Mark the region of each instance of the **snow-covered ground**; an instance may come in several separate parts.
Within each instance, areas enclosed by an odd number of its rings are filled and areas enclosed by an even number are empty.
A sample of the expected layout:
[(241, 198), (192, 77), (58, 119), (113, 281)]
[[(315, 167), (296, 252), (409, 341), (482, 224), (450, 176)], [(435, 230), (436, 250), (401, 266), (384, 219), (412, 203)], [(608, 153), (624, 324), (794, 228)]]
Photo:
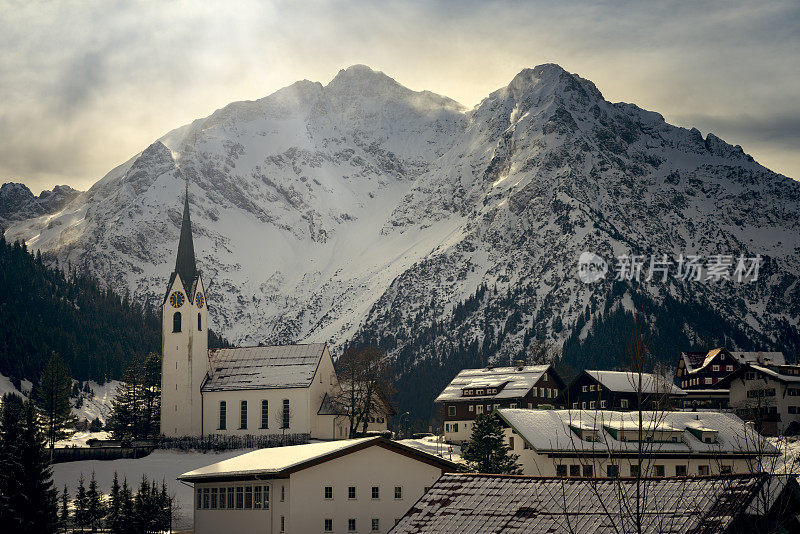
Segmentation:
[(27, 397), (32, 389), (32, 383), (27, 380), (21, 380), (21, 391), (14, 386), (9, 378), (1, 374), (0, 375), (0, 396), (4, 395), (8, 393), (13, 393)]
[(461, 447), (457, 445), (451, 445), (444, 442), (442, 436), (431, 436), (418, 439), (411, 439), (399, 440), (398, 442), (421, 450), (428, 453), (440, 456), (448, 460), (459, 463), (462, 462), (461, 453)]
[(170, 493), (175, 495), (181, 516), (174, 526), (178, 528), (190, 528), (192, 524), (192, 487), (175, 480), (176, 477), (185, 472), (249, 452), (251, 448), (220, 453), (212, 453), (169, 451), (158, 450), (143, 458), (137, 459), (123, 459), (107, 461), (94, 460), (54, 464), (53, 468), (55, 485), (61, 492), (66, 484), (70, 494), (74, 498), (81, 473), (89, 480), (94, 472), (100, 489), (106, 494), (110, 493), (114, 472), (117, 472), (121, 483), (126, 478), (129, 485), (135, 491), (143, 475), (160, 483), (163, 479), (167, 483)]
[(94, 432), (84, 431), (77, 431), (71, 436), (65, 439), (57, 441), (55, 447), (88, 447), (87, 441), (91, 439), (105, 440), (112, 439), (110, 433), (105, 431)]
[(80, 408), (75, 408), (76, 399), (72, 399), (73, 407), (73, 414), (80, 420), (86, 419), (90, 422), (99, 417), (101, 422), (105, 423), (111, 412), (112, 403), (116, 390), (120, 383), (118, 380), (112, 380), (102, 385), (91, 380), (88, 383), (94, 395), (90, 398), (83, 393), (82, 403)]

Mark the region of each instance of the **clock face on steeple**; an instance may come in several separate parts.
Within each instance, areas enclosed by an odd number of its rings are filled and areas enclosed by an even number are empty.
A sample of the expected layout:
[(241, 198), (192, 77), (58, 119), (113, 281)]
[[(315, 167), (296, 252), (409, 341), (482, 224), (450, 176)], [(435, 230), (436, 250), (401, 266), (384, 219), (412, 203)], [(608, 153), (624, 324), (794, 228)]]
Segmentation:
[(195, 300), (198, 308), (203, 308), (204, 306), (204, 297), (202, 293), (203, 292), (197, 291)]
[(177, 308), (183, 306), (185, 299), (183, 292), (179, 291), (174, 291), (170, 296), (169, 300), (172, 307)]

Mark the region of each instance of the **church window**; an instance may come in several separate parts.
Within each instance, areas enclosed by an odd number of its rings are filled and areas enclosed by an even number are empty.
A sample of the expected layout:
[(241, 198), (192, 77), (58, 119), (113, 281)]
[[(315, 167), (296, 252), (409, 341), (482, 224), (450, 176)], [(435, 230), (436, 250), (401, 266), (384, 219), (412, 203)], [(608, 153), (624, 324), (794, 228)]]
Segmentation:
[(197, 315), (197, 329), (198, 331), (202, 331), (202, 326), (201, 315), (199, 312)]
[(290, 401), (287, 399), (283, 399), (283, 409), (282, 420), (283, 426), (281, 428), (288, 429), (290, 425)]
[(181, 312), (175, 312), (173, 315), (173, 333), (176, 333), (181, 332)]
[(247, 401), (243, 400), (241, 401), (240, 416), (240, 429), (247, 429)]
[(268, 428), (268, 400), (261, 400), (261, 428), (264, 429)]
[(220, 401), (219, 406), (219, 430), (226, 430), (226, 401)]

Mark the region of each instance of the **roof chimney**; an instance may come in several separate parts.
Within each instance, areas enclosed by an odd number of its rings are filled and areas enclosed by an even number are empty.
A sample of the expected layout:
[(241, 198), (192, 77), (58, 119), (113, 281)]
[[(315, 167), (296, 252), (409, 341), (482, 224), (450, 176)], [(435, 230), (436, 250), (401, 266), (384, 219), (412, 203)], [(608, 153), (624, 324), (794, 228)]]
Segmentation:
[(519, 371), (523, 370), (525, 362), (523, 361), (525, 360), (516, 360), (515, 359), (514, 364), (518, 371)]

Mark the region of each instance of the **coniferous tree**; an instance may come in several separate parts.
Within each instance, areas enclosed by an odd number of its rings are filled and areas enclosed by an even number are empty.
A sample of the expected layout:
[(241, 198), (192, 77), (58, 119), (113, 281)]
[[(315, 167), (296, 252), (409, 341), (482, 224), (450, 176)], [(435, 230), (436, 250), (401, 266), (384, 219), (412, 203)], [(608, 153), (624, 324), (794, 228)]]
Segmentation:
[(157, 437), (160, 430), (160, 391), (161, 359), (159, 355), (152, 353), (143, 360), (139, 359), (134, 360), (125, 372), (112, 403), (112, 413), (108, 422), (108, 427), (117, 439), (144, 439)]
[(81, 529), (82, 532), (88, 523), (87, 507), (88, 509), (88, 500), (85, 485), (85, 480), (82, 472), (79, 479), (79, 483), (75, 499), (73, 503), (74, 513), (73, 515), (74, 519), (74, 526)]
[(131, 534), (135, 533), (136, 522), (133, 498), (132, 493), (125, 478), (123, 482), (122, 488), (120, 493), (121, 505), (120, 509), (119, 526), (118, 534)]
[(53, 486), (49, 456), (46, 451), (44, 438), (38, 426), (35, 407), (32, 402), (23, 400), (14, 395), (5, 395), (3, 399), (2, 416), (0, 420), (0, 525), (10, 532), (55, 533), (58, 525), (57, 492)]
[(72, 380), (67, 367), (57, 354), (53, 353), (47, 363), (38, 384), (34, 389), (33, 399), (45, 425), (48, 443), (50, 448), (54, 448), (55, 442), (67, 436), (66, 429), (74, 420), (71, 414), (70, 396), (72, 389)]
[(102, 521), (105, 514), (102, 492), (98, 489), (94, 471), (93, 470), (86, 496), (87, 503), (86, 510), (86, 518), (88, 525), (93, 533), (102, 525)]
[(470, 440), (462, 447), (462, 457), (467, 463), (470, 470), (480, 473), (501, 474), (521, 474), (522, 470), (517, 463), (518, 455), (510, 454), (504, 439), (502, 423), (497, 413), (487, 413), (476, 417)]
[(117, 472), (115, 470), (114, 474), (111, 491), (107, 508), (107, 513), (105, 519), (107, 528), (112, 532), (119, 532), (120, 528), (121, 502), (121, 489), (119, 484)]
[(69, 525), (70, 516), (69, 503), (69, 497), (68, 488), (65, 484), (62, 494), (61, 492), (60, 505), (59, 520), (60, 530), (65, 533), (67, 532)]

